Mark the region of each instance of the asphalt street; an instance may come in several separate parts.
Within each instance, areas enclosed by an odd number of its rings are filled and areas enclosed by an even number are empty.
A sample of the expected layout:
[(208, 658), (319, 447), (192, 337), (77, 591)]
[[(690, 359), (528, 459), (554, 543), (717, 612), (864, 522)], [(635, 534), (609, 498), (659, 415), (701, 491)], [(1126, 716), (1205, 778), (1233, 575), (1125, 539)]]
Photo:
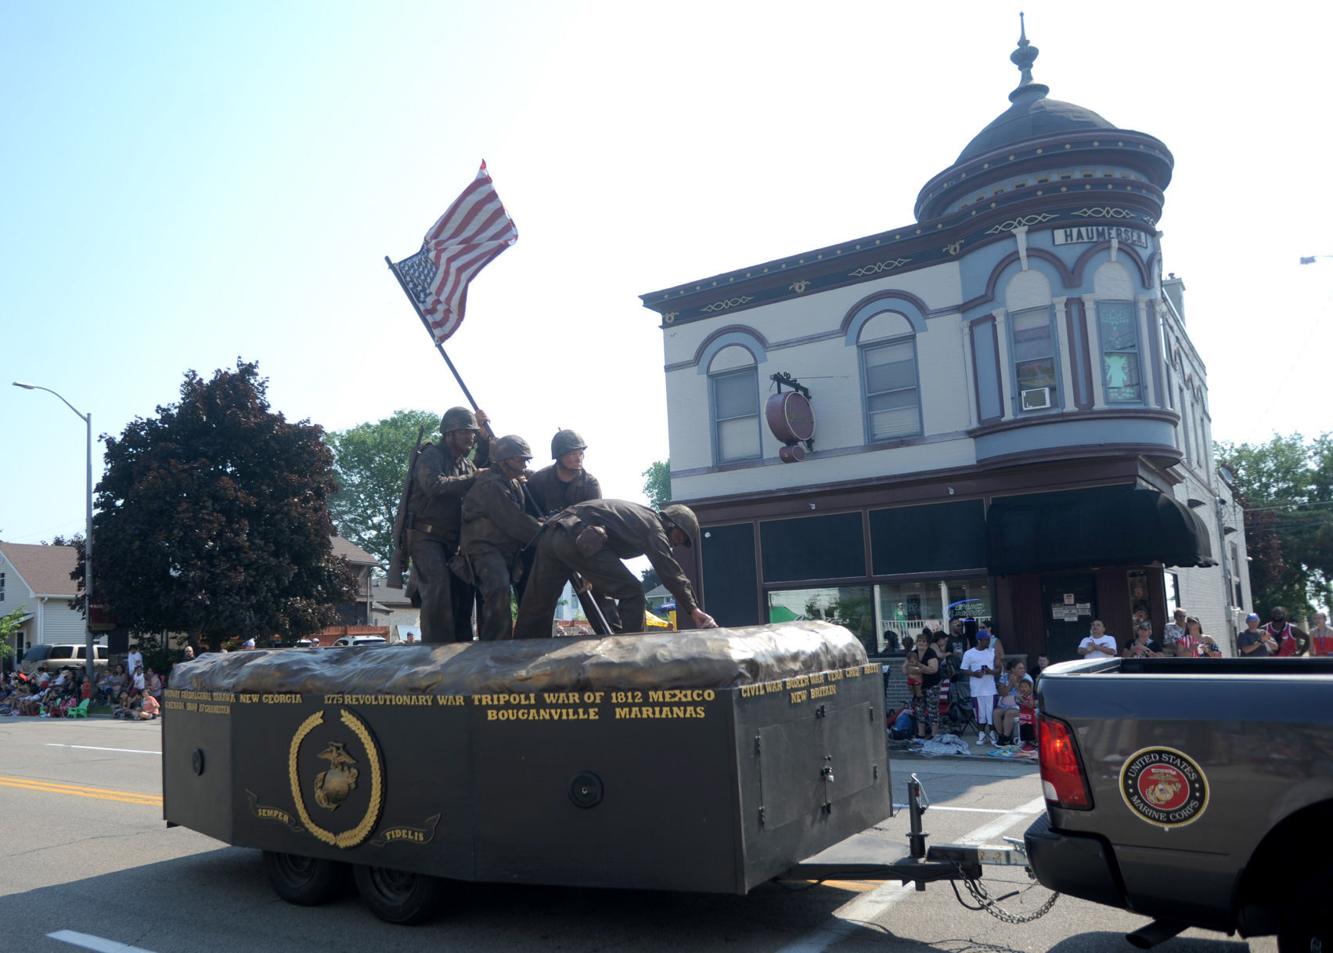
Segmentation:
[[(1144, 924), (1140, 917), (1062, 896), (1043, 919), (1015, 926), (960, 906), (948, 884), (931, 884), (923, 894), (895, 883), (837, 882), (764, 885), (746, 897), (459, 884), (441, 918), (419, 928), (381, 924), (350, 894), (341, 901), (318, 909), (290, 906), (271, 893), (257, 851), (232, 848), (186, 829), (167, 829), (161, 817), (160, 723), (4, 719), (0, 729), (0, 948), (18, 951), (281, 951), (285, 953), (451, 949), (500, 953), (510, 951), (705, 951), (797, 953), (936, 950), (950, 953), (1130, 951), (1123, 934)], [(924, 822), (933, 842), (1001, 843), (1004, 835), (1018, 836), (1042, 809), (1036, 767), (984, 758), (930, 760), (901, 757), (893, 761), (895, 800), (904, 802), (906, 777), (916, 771), (934, 803)], [(907, 812), (903, 812), (821, 855), (821, 859), (883, 861), (906, 853)], [(1166, 953), (1218, 953), (1276, 949), (1272, 940), (1246, 941), (1191, 930), (1157, 948)], [(986, 879), (994, 895), (1022, 892), (1003, 901), (1014, 912), (1032, 911), (1050, 895), (1027, 881), (1021, 868), (993, 868)]]

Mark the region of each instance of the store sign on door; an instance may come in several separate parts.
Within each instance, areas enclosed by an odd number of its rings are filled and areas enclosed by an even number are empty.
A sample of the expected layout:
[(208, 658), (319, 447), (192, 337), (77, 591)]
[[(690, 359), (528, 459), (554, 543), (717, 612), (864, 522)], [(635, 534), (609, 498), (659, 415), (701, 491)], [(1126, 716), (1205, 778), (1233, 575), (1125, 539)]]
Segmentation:
[(1077, 622), (1079, 617), (1076, 605), (1066, 605), (1062, 603), (1055, 603), (1050, 607), (1053, 621)]

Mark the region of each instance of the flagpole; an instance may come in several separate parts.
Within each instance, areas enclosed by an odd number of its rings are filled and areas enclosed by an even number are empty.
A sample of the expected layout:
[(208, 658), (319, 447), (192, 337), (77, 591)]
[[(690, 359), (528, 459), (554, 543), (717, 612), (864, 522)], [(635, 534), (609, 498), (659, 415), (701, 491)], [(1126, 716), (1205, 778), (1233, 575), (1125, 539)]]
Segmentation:
[[(388, 255), (385, 258), (386, 263), (398, 282), (433, 341), (435, 335), (429, 321), (422, 312), (416, 300), (406, 285), (400, 273)], [(443, 358), (474, 412), (479, 411), (478, 404), (450, 358), (440, 343), (435, 340), (435, 346), (437, 350)], [(494, 432), (487, 420), (485, 427), (488, 438), (494, 438)]]

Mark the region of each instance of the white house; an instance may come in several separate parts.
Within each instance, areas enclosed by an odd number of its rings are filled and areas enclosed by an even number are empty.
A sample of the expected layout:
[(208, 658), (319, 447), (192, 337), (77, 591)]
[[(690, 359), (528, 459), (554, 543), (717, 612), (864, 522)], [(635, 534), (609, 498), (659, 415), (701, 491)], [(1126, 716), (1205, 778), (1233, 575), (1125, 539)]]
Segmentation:
[(11, 638), (11, 647), (15, 649), (17, 657), (30, 646), (41, 643), (82, 643), (85, 637), (85, 622), (80, 612), (69, 607), (69, 600), (76, 595), (76, 585), (71, 576), (77, 562), (76, 549), (66, 546), (20, 544), (0, 541), (0, 615), (7, 615), (18, 608), (25, 612), (23, 621)]

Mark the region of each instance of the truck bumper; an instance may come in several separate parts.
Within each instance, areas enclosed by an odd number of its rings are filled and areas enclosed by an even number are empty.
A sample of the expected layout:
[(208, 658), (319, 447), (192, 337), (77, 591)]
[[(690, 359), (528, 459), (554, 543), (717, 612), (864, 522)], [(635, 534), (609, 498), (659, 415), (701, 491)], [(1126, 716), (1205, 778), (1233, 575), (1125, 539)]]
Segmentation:
[(1025, 832), (1024, 840), (1031, 868), (1038, 881), (1048, 888), (1076, 897), (1115, 907), (1127, 908), (1114, 857), (1108, 845), (1100, 838), (1092, 835), (1067, 833), (1053, 830), (1047, 815), (1042, 815)]

